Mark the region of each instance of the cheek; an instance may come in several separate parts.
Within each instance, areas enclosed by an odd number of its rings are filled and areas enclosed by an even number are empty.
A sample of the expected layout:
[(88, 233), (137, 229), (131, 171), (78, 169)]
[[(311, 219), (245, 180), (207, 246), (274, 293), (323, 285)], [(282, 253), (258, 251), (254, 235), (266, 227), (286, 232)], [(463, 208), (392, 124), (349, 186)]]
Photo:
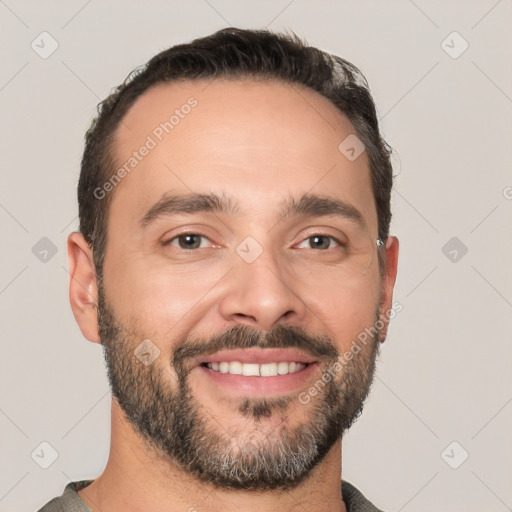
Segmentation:
[[(222, 285), (222, 279), (230, 269), (230, 262), (201, 262), (184, 265), (170, 265), (164, 259), (148, 257), (142, 253), (110, 252), (110, 260), (105, 259), (104, 282), (108, 301), (113, 304), (116, 315), (125, 325), (137, 325), (139, 334), (154, 340), (175, 339), (184, 335), (198, 322), (216, 322), (216, 307), (222, 298), (220, 294), (237, 292), (234, 288), (225, 289)], [(320, 331), (328, 330), (331, 336), (344, 345), (350, 343), (351, 339), (375, 322), (375, 310), (378, 305), (379, 293), (379, 277), (377, 265), (370, 266), (364, 273), (344, 272), (342, 268), (317, 264), (299, 265), (292, 264), (281, 268), (283, 280), (288, 282), (298, 297), (304, 301), (311, 313), (311, 319), (304, 318), (306, 324), (315, 324)]]
[(184, 329), (188, 318), (192, 316), (194, 311), (202, 308), (208, 301), (208, 294), (222, 278), (226, 270), (220, 265), (198, 265), (194, 267), (181, 268), (162, 263), (139, 255), (132, 255), (131, 259), (126, 258), (126, 262), (109, 269), (105, 274), (105, 288), (108, 293), (108, 297), (115, 305), (116, 314), (120, 320), (130, 323), (136, 320), (138, 325), (160, 336), (172, 330), (172, 337), (179, 335), (179, 331)]
[(317, 286), (314, 292), (308, 293), (307, 305), (329, 330), (332, 337), (337, 340), (340, 347), (348, 346), (362, 332), (375, 323), (375, 317), (379, 303), (379, 280), (377, 271), (376, 275), (369, 275), (362, 279), (345, 280), (337, 282), (332, 275), (330, 280), (322, 280), (317, 283), (324, 286)]

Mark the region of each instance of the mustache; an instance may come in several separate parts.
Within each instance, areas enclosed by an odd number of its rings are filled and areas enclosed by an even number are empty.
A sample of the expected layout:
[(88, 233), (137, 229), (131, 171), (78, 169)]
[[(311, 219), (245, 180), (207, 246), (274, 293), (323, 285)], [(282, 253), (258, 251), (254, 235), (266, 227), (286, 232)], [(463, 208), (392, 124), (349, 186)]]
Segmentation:
[(219, 334), (215, 334), (207, 339), (194, 335), (185, 336), (175, 349), (173, 357), (173, 364), (175, 368), (184, 368), (187, 360), (201, 355), (207, 356), (221, 350), (245, 349), (250, 348), (294, 348), (302, 350), (317, 359), (327, 361), (336, 360), (339, 355), (339, 351), (329, 337), (322, 335), (313, 335), (301, 327), (278, 325), (266, 332), (245, 326), (234, 326)]

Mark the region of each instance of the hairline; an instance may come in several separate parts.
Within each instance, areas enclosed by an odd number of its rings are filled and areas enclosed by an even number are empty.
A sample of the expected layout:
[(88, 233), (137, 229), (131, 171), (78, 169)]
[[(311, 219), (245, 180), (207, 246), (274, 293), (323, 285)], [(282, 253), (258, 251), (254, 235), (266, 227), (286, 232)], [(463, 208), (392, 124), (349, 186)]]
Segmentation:
[[(291, 89), (297, 87), (303, 90), (312, 92), (328, 101), (330, 105), (334, 108), (334, 112), (349, 121), (353, 129), (361, 138), (365, 138), (349, 115), (336, 105), (333, 100), (324, 94), (304, 83), (282, 77), (255, 71), (235, 70), (229, 70), (218, 75), (202, 77), (180, 77), (169, 79), (160, 79), (154, 82), (138, 94), (134, 96), (122, 115), (108, 134), (104, 154), (106, 164), (102, 173), (102, 182), (105, 183), (112, 178), (119, 166), (121, 157), (115, 153), (118, 145), (118, 132), (123, 123), (138, 100), (158, 87), (171, 86), (177, 84), (195, 84), (203, 82), (227, 82), (231, 83), (242, 82), (255, 82), (288, 85)], [(108, 241), (108, 228), (111, 203), (114, 199), (117, 187), (115, 187), (100, 201), (105, 201), (103, 208), (103, 229), (100, 247), (95, 247), (94, 238), (92, 247), (94, 260), (98, 276), (102, 276), (104, 258)], [(366, 160), (367, 169), (370, 175), (371, 191), (377, 216), (377, 228), (380, 232), (380, 222), (378, 205), (373, 187), (374, 179), (371, 161), (365, 150), (364, 156)], [(385, 263), (385, 253), (378, 248), (379, 258), (379, 272), (382, 276)], [(98, 233), (97, 218), (95, 222), (94, 235)]]

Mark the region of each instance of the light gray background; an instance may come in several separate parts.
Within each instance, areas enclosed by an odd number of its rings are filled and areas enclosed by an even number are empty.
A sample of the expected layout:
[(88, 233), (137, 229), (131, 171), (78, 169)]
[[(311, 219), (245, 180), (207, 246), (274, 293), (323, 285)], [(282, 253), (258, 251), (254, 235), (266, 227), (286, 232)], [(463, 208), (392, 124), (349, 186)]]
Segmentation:
[[(216, 0), (121, 2), (86, 1), (52, 2), (0, 0), (1, 67), (0, 71), (1, 149), (0, 221), (2, 242), (0, 276), (1, 337), (0, 378), (0, 511), (32, 511), (62, 491), (67, 481), (99, 476), (106, 462), (109, 444), (109, 392), (101, 348), (84, 340), (72, 317), (67, 296), (68, 277), (65, 244), (68, 233), (77, 227), (76, 185), (85, 132), (95, 112), (96, 104), (134, 68), (162, 49), (230, 25), (293, 30), (309, 42), (351, 60), (365, 72), (378, 105), (384, 135), (396, 150), (392, 232), (402, 241), (395, 297), (404, 307), (392, 322), (373, 390), (364, 414), (344, 440), (343, 477), (358, 486), (379, 506), (389, 511), (512, 511), (512, 380), (510, 358), (512, 351), (511, 133), (512, 117), (512, 4), (511, 0), (451, 1), (236, 1)], [(30, 46), (46, 30), (60, 45), (53, 54), (44, 60)], [(40, 238), (48, 237), (59, 251), (43, 263), (31, 250)], [(38, 466), (51, 454), (40, 442), (50, 442), (59, 456), (47, 470)], [(447, 37), (456, 30), (470, 46), (459, 58), (451, 58), (465, 43), (457, 36)], [(457, 470), (449, 467), (462, 461), (465, 450), (470, 456)], [(441, 250), (453, 236), (459, 245)], [(469, 250), (463, 256), (460, 242)]]

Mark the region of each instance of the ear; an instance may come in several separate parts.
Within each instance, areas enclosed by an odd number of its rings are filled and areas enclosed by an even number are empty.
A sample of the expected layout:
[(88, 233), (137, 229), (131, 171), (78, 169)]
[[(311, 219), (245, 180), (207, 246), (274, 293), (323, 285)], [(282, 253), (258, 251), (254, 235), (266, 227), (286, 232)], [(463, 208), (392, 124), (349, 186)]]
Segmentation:
[(399, 244), (398, 238), (394, 237), (389, 237), (386, 241), (384, 249), (385, 253), (385, 261), (384, 272), (381, 281), (381, 296), (379, 312), (381, 321), (384, 325), (380, 331), (379, 341), (384, 342), (386, 338), (390, 320), (390, 316), (392, 316), (393, 306), (392, 300), (394, 287), (396, 279), (398, 262)]
[(68, 260), (70, 276), (69, 295), (71, 307), (75, 318), (84, 337), (90, 341), (96, 343), (101, 343), (99, 335), (97, 316), (97, 303), (98, 299), (97, 286), (97, 278), (91, 248), (81, 233), (74, 232), (69, 235), (67, 242)]

